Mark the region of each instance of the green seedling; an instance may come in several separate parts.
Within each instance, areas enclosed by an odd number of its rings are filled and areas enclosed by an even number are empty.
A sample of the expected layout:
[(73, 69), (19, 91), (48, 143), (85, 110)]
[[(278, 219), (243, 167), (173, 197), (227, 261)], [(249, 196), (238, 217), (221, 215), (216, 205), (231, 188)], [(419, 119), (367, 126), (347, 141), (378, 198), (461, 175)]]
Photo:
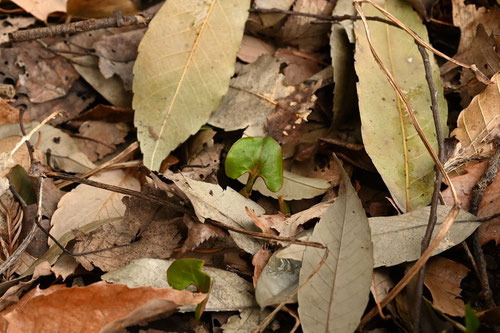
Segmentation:
[(262, 138), (247, 137), (239, 140), (232, 146), (227, 155), (225, 162), (225, 171), (227, 176), (231, 178), (236, 179), (246, 173), (249, 173), (247, 183), (240, 193), (246, 197), (250, 196), (253, 186), (257, 177), (262, 177), (268, 189), (273, 192), (279, 191), (283, 184), (283, 160), (281, 147), (275, 140), (270, 137)]
[(171, 264), (167, 270), (167, 281), (171, 287), (177, 290), (183, 290), (192, 285), (196, 287), (197, 291), (203, 293), (207, 294), (206, 298), (199, 304), (197, 306), (195, 310), (195, 322), (198, 323), (207, 303), (212, 284), (212, 277), (201, 270), (204, 264), (204, 260), (194, 259), (177, 259)]
[(480, 322), (475, 311), (474, 310), (470, 305), (471, 304), (466, 304), (465, 311), (465, 320), (466, 328), (465, 332), (468, 333), (476, 333), (480, 327)]

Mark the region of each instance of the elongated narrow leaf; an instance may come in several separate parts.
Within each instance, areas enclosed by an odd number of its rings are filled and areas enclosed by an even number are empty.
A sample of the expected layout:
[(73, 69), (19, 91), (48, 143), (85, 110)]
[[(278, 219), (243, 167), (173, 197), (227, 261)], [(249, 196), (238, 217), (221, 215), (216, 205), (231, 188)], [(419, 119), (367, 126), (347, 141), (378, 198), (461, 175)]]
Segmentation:
[[(341, 173), (341, 179), (339, 196), (323, 215), (315, 227), (312, 235), (308, 240), (322, 243), (327, 246), (329, 252), (325, 263), (303, 288), (298, 292), (299, 314), (304, 332), (353, 332), (356, 328), (367, 304), (369, 297), (373, 264), (373, 251), (368, 221), (361, 203), (346, 173), (337, 159)], [(322, 249), (307, 247), (304, 253), (299, 281), (300, 285), (319, 264), (324, 253)]]
[[(365, 148), (382, 177), (398, 206), (405, 212), (427, 205), (430, 201), (433, 189), (434, 164), (412, 124), (403, 104), (398, 97), (372, 56), (362, 24), (358, 21), (355, 26), (356, 42), (355, 67), (359, 80), (357, 88), (362, 126), (362, 134)], [(413, 39), (404, 31), (380, 22), (370, 21), (368, 24), (373, 45), (384, 64), (390, 70), (416, 112), (416, 117), (430, 143), (437, 149), (435, 130), (431, 108), (430, 95), (425, 76), (423, 61)], [(386, 0), (379, 3), (425, 40), (428, 41), (426, 28), (408, 2), (403, 0)], [(434, 81), (438, 92), (439, 112), (443, 134), (447, 136), (447, 107), (443, 95), (443, 90), (438, 67), (430, 55)], [(363, 9), (367, 15), (382, 16), (379, 12), (369, 5), (363, 4)]]
[(138, 136), (144, 156), (144, 162), (147, 167), (157, 170), (162, 160), (180, 143), (196, 132), (208, 119), (210, 115), (218, 106), (222, 97), (227, 91), (230, 78), (233, 74), (236, 56), (243, 34), (244, 25), (248, 15), (249, 0), (209, 0), (205, 1), (193, 0), (167, 1), (152, 21), (139, 47), (139, 53), (134, 68), (133, 89), (134, 93), (133, 106), (135, 110), (135, 124), (138, 129)]

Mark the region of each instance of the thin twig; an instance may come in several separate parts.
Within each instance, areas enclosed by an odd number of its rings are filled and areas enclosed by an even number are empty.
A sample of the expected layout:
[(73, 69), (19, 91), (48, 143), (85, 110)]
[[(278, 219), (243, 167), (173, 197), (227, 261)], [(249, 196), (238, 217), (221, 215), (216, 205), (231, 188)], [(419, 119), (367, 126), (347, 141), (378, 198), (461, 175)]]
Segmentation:
[(228, 225), (220, 222), (209, 219), (204, 220), (211, 224), (227, 230), (233, 231), (239, 233), (248, 235), (255, 238), (270, 241), (281, 241), (293, 244), (301, 245), (319, 248), (323, 249), (326, 248), (323, 244), (316, 242), (304, 241), (296, 239), (293, 237), (286, 237), (268, 234), (252, 231), (237, 227)]
[(310, 280), (321, 268), (326, 261), (329, 252), (327, 248), (325, 248), (325, 252), (321, 260), (318, 265), (314, 268), (304, 281), (292, 292), (288, 296), (285, 300), (281, 303), (264, 319), (260, 325), (253, 329), (252, 328), (252, 333), (262, 332), (269, 324), (274, 317), (280, 310), (286, 304), (291, 301), (294, 296), (307, 284)]
[[(460, 209), (460, 202), (455, 189), (436, 153), (424, 134), (411, 105), (392, 75), (381, 60), (373, 46), (369, 29), (364, 13), (358, 1), (354, 0), (354, 5), (357, 11), (361, 16), (367, 39), (372, 55), (396, 92), (398, 96), (402, 101), (415, 129), (434, 162), (450, 185), (450, 188), (454, 202), (453, 206), (450, 210), (443, 223), (441, 228), (432, 242), (413, 266), (408, 271), (405, 275), (391, 291), (387, 295), (381, 302), (380, 306), (384, 307), (398, 294), (399, 294), (431, 256), (437, 247), (447, 234), (458, 214)], [(375, 306), (370, 312), (363, 317), (360, 323), (361, 328), (372, 318), (377, 315), (378, 310)]]
[(153, 15), (142, 14), (144, 15), (127, 16), (115, 15), (116, 16), (99, 19), (91, 19), (82, 21), (51, 26), (18, 31), (9, 34), (9, 42), (22, 42), (35, 40), (41, 38), (52, 37), (60, 35), (77, 33), (115, 27), (138, 25), (147, 25), (152, 19)]
[[(432, 75), (432, 70), (428, 54), (425, 48), (416, 42), (416, 44), (423, 60), (426, 80), (428, 85), (431, 98), (431, 107), (436, 133), (436, 138), (438, 145), (438, 152), (440, 163), (445, 163), (444, 148), (444, 141), (438, 107), (438, 94)], [(439, 168), (435, 167), (435, 178), (429, 218), (425, 234), (422, 240), (421, 247), (421, 253), (423, 253), (430, 243), (431, 237), (437, 221), (437, 210), (442, 180), (443, 176)], [(424, 264), (418, 274), (415, 295), (413, 326), (413, 332), (416, 333), (420, 332), (421, 309), (425, 271), (425, 266)]]
[[(253, 8), (248, 11), (252, 13), (271, 14), (281, 14), (295, 16), (299, 16), (315, 18), (326, 22), (324, 23), (338, 22), (348, 20), (360, 20), (361, 18), (360, 16), (352, 15), (329, 15), (331, 16), (310, 13), (294, 11), (284, 10), (275, 8), (267, 9)], [(380, 17), (374, 16), (367, 16), (366, 19), (369, 20), (382, 22), (393, 26), (397, 27), (397, 25), (389, 20)]]
[[(500, 150), (497, 143), (495, 142), (496, 152), (489, 162), (488, 167), (476, 185), (472, 188), (472, 197), (470, 201), (470, 207), (469, 211), (474, 215), (477, 215), (479, 210), (479, 206), (482, 200), (483, 194), (487, 187), (493, 182), (497, 175), (500, 165)], [(480, 242), (478, 229), (472, 234), (473, 243), (473, 247), (479, 275), (479, 279), (481, 283), (483, 296), (488, 308), (492, 308), (496, 306), (493, 296), (488, 277), (487, 269), (487, 265)]]

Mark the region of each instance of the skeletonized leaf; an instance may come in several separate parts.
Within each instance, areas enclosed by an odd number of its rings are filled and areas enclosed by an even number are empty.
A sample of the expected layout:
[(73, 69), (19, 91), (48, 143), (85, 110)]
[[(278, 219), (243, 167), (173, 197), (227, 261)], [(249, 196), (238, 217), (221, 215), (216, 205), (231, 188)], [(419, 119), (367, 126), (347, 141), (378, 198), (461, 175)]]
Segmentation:
[(218, 106), (228, 87), (229, 81), (233, 73), (236, 56), (243, 34), (244, 25), (248, 16), (249, 0), (205, 0), (167, 1), (151, 22), (147, 31), (139, 46), (139, 53), (134, 66), (134, 74), (133, 89), (134, 93), (133, 106), (135, 110), (135, 124), (138, 129), (138, 136), (144, 156), (144, 164), (151, 169), (158, 170), (163, 159), (182, 142), (197, 131), (208, 119), (210, 115)]
[[(299, 308), (298, 310), (304, 332), (353, 332), (356, 328), (368, 301), (371, 283), (371, 276), (373, 268), (373, 250), (368, 221), (361, 203), (347, 175), (336, 158), (341, 170), (341, 178), (339, 196), (335, 201), (326, 211), (314, 229), (313, 233), (309, 240), (322, 243), (328, 247), (328, 256), (324, 264), (302, 289), (298, 293)], [(300, 285), (319, 264), (324, 254), (324, 250), (316, 248), (307, 247), (304, 253), (299, 281)]]
[[(355, 67), (359, 80), (357, 88), (362, 126), (363, 141), (367, 152), (384, 181), (397, 205), (404, 211), (409, 211), (426, 205), (430, 202), (433, 189), (434, 171), (434, 164), (412, 124), (403, 104), (399, 99), (388, 81), (371, 54), (363, 26), (358, 21), (355, 25), (356, 42)], [(370, 21), (368, 24), (373, 45), (382, 61), (391, 72), (415, 110), (417, 119), (430, 143), (436, 150), (437, 146), (433, 118), (430, 108), (430, 94), (426, 82), (423, 61), (412, 37), (402, 30), (380, 22)], [(390, 1), (386, 0), (379, 3), (425, 40), (428, 41), (426, 28), (407, 1), (399, 0)], [(438, 66), (431, 60), (433, 78), (438, 91), (439, 113), (443, 134), (447, 136), (447, 106), (443, 96), (443, 86), (440, 79)], [(363, 9), (367, 15), (383, 16), (369, 4), (362, 4)]]
[[(254, 185), (253, 190), (255, 190), (266, 196), (277, 198), (281, 196), (286, 200), (296, 200), (312, 198), (323, 194), (329, 190), (331, 186), (328, 180), (317, 178), (304, 177), (294, 173), (284, 170), (283, 173), (283, 185), (279, 191), (275, 192), (271, 192), (266, 186), (264, 182), (261, 178), (257, 178)], [(239, 181), (246, 184), (248, 178), (248, 174), (245, 174), (237, 179)]]
[[(421, 251), (421, 241), (425, 233), (425, 230), (428, 223), (430, 207), (424, 207), (417, 210), (397, 216), (383, 217), (375, 217), (369, 219), (374, 249), (375, 267), (384, 266), (393, 266), (408, 261), (416, 260), (420, 257)], [(464, 211), (460, 211), (456, 221), (444, 239), (433, 254), (435, 255), (444, 251), (452, 247), (466, 239), (481, 224), (478, 222), (472, 222), (477, 218), (473, 215)], [(450, 208), (446, 206), (440, 205), (437, 211), (437, 222), (433, 236), (437, 233)]]

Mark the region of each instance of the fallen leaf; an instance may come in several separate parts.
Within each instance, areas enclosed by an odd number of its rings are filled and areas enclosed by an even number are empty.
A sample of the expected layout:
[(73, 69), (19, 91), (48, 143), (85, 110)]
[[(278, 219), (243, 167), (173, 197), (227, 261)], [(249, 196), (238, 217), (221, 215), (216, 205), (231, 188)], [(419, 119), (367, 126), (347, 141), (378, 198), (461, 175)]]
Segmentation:
[(268, 134), (282, 145), (299, 141), (304, 134), (306, 129), (306, 124), (315, 102), (317, 98), (315, 93), (321, 84), (321, 80), (312, 86), (302, 85), (297, 86), (295, 91), (288, 96), (279, 100), (277, 106), (274, 111), (269, 114), (265, 126)]
[[(58, 208), (52, 217), (51, 223), (52, 227), (50, 232), (57, 240), (67, 232), (95, 221), (103, 219), (123, 216), (125, 212), (125, 206), (121, 201), (125, 195), (82, 184), (63, 196), (58, 204)], [(98, 182), (128, 188), (138, 191), (140, 188), (139, 182), (129, 174), (119, 170), (102, 172), (89, 178), (90, 179)], [(53, 242), (49, 239), (49, 246)]]
[(42, 21), (46, 22), (49, 14), (55, 12), (66, 12), (66, 4), (67, 0), (48, 0), (44, 1), (32, 0), (13, 0), (14, 3), (25, 10), (27, 12), (31, 14), (38, 19)]
[[(50, 166), (55, 169), (59, 169), (67, 172), (80, 173), (84, 173), (95, 167), (93, 163), (81, 152), (72, 138), (66, 133), (61, 130), (49, 125), (45, 125), (40, 128), (38, 135), (33, 135), (30, 141), (35, 146), (36, 150), (40, 151), (45, 155), (50, 152)], [(21, 132), (17, 124), (5, 124), (0, 127), (0, 139), (12, 135), (21, 135)], [(38, 125), (38, 122), (25, 123), (26, 132)]]
[(270, 56), (264, 55), (253, 63), (243, 66), (237, 76), (231, 80), (229, 90), (222, 100), (218, 109), (213, 113), (208, 122), (210, 125), (222, 128), (227, 131), (231, 131), (246, 128), (244, 136), (262, 137), (266, 136), (264, 125), (268, 114), (273, 110), (278, 99), (288, 96), (295, 89), (285, 85), (283, 75), (279, 73), (280, 66), (280, 62), (276, 59)]
[[(264, 213), (264, 209), (252, 201), (244, 197), (229, 187), (225, 190), (217, 185), (211, 184), (189, 179), (180, 174), (175, 174), (168, 172), (164, 175), (173, 181), (178, 188), (188, 197), (192, 204), (199, 220), (203, 222), (208, 218), (229, 225), (253, 231), (257, 231), (252, 219), (247, 214), (245, 208), (248, 207), (260, 215)], [(259, 241), (249, 236), (231, 231), (228, 231), (237, 245), (248, 253), (253, 254), (257, 252), (261, 245)]]
[(36, 19), (33, 17), (22, 17), (7, 17), (0, 20), (0, 44), (2, 44), (9, 41), (8, 34), (19, 30), (20, 29), (25, 28), (35, 23)]
[[(328, 43), (327, 34), (329, 27), (328, 25), (315, 24), (311, 24), (311, 22), (318, 19), (297, 15), (290, 15), (282, 28), (281, 33), (282, 42), (286, 44), (290, 44), (298, 47), (302, 51), (313, 52), (320, 49), (320, 48)], [(331, 15), (334, 5), (330, 2), (326, 0), (297, 0), (294, 5), (293, 11), (327, 16)]]
[[(355, 26), (356, 39), (355, 66), (358, 78), (357, 89), (362, 126), (362, 135), (365, 148), (399, 208), (405, 212), (425, 206), (430, 202), (433, 190), (434, 174), (434, 162), (416, 132), (402, 102), (398, 98), (389, 82), (372, 56), (362, 24), (357, 22)], [(368, 24), (374, 47), (385, 65), (392, 69), (392, 74), (416, 111), (416, 117), (426, 137), (433, 147), (437, 147), (433, 117), (431, 112), (427, 112), (431, 106), (429, 90), (425, 79), (423, 62), (412, 37), (401, 29), (370, 21)], [(426, 29), (407, 1), (385, 1), (380, 4), (408, 27), (428, 42)], [(448, 128), (446, 122), (448, 109), (443, 94), (442, 84), (439, 75), (439, 69), (431, 57), (432, 76), (438, 90), (438, 108), (443, 134), (446, 138)], [(374, 8), (368, 4), (362, 4), (366, 15), (383, 16)], [(413, 73), (423, 73), (416, 77)]]
[(500, 116), (498, 110), (498, 105), (500, 105), (500, 74), (496, 74), (492, 79), (492, 83), (488, 85), (484, 91), (474, 97), (468, 107), (463, 110), (460, 114), (457, 121), (457, 128), (450, 134), (460, 141), (460, 148), (457, 154), (451, 157), (446, 164), (447, 170), (451, 171), (451, 164), (456, 168), (473, 157), (490, 156), (494, 151), (494, 146), (492, 142), (487, 142), (486, 138), (494, 131), (498, 131), (497, 127), (500, 127)]
[(66, 254), (63, 254), (54, 264), (51, 269), (55, 276), (56, 280), (66, 281), (66, 279), (74, 274), (79, 264), (75, 259), (76, 258)]
[[(293, 4), (295, 0), (255, 0), (253, 4), (254, 8), (259, 9), (274, 9), (289, 10)], [(274, 13), (270, 13), (268, 14), (264, 13), (260, 13), (256, 15), (258, 15), (262, 23), (262, 28), (268, 28), (278, 24), (282, 19), (286, 17), (286, 14)]]
[(495, 36), (498, 36), (500, 32), (500, 28), (498, 24), (498, 20), (500, 17), (500, 11), (497, 7), (493, 6), (492, 10), (487, 10), (487, 7), (477, 6), (475, 3), (467, 4), (465, 0), (452, 0), (452, 8), (453, 24), (458, 27), (459, 27), (461, 32), (459, 46), (457, 53), (459, 54), (468, 49), (473, 41), (475, 36), (477, 25), (483, 24), (488, 35), (493, 32)]
[[(254, 185), (253, 190), (255, 190), (266, 196), (277, 198), (281, 196), (286, 200), (296, 200), (312, 198), (318, 196), (327, 192), (331, 187), (330, 183), (324, 179), (304, 177), (294, 173), (284, 170), (283, 173), (283, 185), (278, 192), (271, 192), (266, 186), (264, 182), (261, 178), (257, 178)], [(238, 181), (245, 184), (248, 178), (248, 174), (245, 174), (238, 178)]]
[[(406, 262), (417, 260), (420, 256), (421, 252), (421, 241), (424, 235), (428, 223), (430, 207), (423, 207), (408, 213), (397, 216), (383, 217), (374, 217), (369, 219), (373, 242), (374, 252), (375, 267), (386, 266), (391, 266)], [(433, 254), (434, 255), (438, 254), (460, 243), (473, 233), (480, 223), (475, 221), (476, 217), (465, 211), (460, 211), (458, 217), (450, 230)], [(436, 234), (448, 213), (450, 207), (439, 205), (437, 209), (437, 221), (433, 236)]]
[(114, 11), (119, 11), (123, 15), (134, 15), (138, 10), (133, 0), (108, 0), (104, 1), (88, 0), (67, 0), (67, 14), (79, 18), (103, 18), (113, 16)]
[(480, 226), (478, 230), (479, 238), (481, 245), (483, 245), (491, 241), (494, 241), (496, 245), (500, 244), (500, 219), (496, 219), (493, 221), (489, 221), (484, 223)]
[(293, 85), (298, 85), (322, 70), (323, 66), (321, 66), (316, 56), (308, 53), (302, 52), (292, 48), (280, 48), (275, 52), (275, 57), (281, 61), (286, 63), (287, 67), (283, 71), (288, 84)]
[(260, 248), (254, 255), (252, 259), (252, 263), (254, 266), (253, 283), (254, 288), (256, 287), (257, 283), (257, 282), (264, 267), (265, 267), (269, 260), (272, 254), (270, 250), (263, 247)]
[[(235, 273), (211, 267), (204, 266), (202, 270), (213, 278), (214, 281), (208, 302), (204, 311), (232, 311), (252, 308), (256, 306), (254, 298), (252, 285), (247, 281), (239, 276)], [(154, 288), (165, 288), (169, 287), (166, 274), (168, 268), (173, 260), (166, 260), (145, 258), (132, 261), (129, 265), (105, 274), (101, 277), (107, 282), (124, 284), (131, 288), (150, 286)], [(194, 311), (194, 306), (182, 307), (182, 311)]]
[(461, 281), (465, 278), (470, 270), (465, 266), (457, 262), (441, 257), (434, 257), (429, 260), (426, 266), (426, 271), (424, 281), (426, 287), (430, 290), (433, 300), (433, 305), (442, 312), (452, 316), (464, 316), (465, 305), (463, 300), (460, 297), (462, 290), (460, 286)]
[[(255, 298), (261, 309), (270, 306), (277, 305), (284, 301), (297, 286), (299, 282), (299, 275), (301, 264), (299, 261), (288, 259), (282, 259), (277, 257), (278, 251), (272, 255), (263, 269), (260, 275), (255, 288)], [(296, 296), (289, 301), (294, 304), (297, 300)]]
[[(0, 125), (2, 125), (6, 123), (17, 123), (19, 120), (19, 110), (9, 104), (2, 98), (0, 98)], [(23, 120), (28, 120), (26, 116), (24, 116)]]
[[(141, 198), (133, 197), (126, 197), (122, 199), (126, 207), (123, 218), (103, 225), (89, 233), (75, 231), (77, 241), (74, 250), (78, 253), (109, 248), (109, 250), (92, 254), (79, 256), (75, 258), (86, 270), (92, 270), (95, 265), (105, 272), (125, 266), (132, 260), (145, 257), (162, 259), (169, 258), (174, 248), (176, 248), (181, 238), (177, 225), (170, 221), (179, 215), (170, 209)], [(143, 187), (143, 192), (150, 195), (162, 196), (166, 200), (167, 194), (148, 185)]]
[(254, 328), (258, 326), (261, 320), (261, 311), (258, 309), (249, 309), (240, 311), (239, 315), (235, 315), (230, 317), (225, 324), (224, 323), (221, 327), (224, 333), (234, 333), (251, 332)]
[(116, 151), (116, 145), (125, 142), (125, 137), (128, 133), (129, 129), (127, 125), (123, 123), (117, 123), (115, 124), (102, 121), (86, 121), (79, 127), (79, 133), (80, 137), (73, 138), (81, 151), (85, 153), (92, 162), (95, 162), (103, 158), (103, 157)]
[[(309, 240), (323, 243), (328, 249), (328, 255), (324, 264), (298, 292), (298, 298), (299, 306), (298, 311), (304, 333), (321, 331), (337, 332), (349, 332), (355, 330), (368, 302), (373, 266), (373, 250), (369, 224), (360, 200), (357, 196), (349, 178), (341, 166), (340, 161), (336, 159), (341, 171), (341, 180), (338, 198), (325, 212), (315, 227)], [(321, 261), (325, 250), (306, 246), (302, 262), (299, 283), (302, 284)]]
[(267, 43), (262, 40), (252, 36), (244, 35), (241, 44), (240, 48), (237, 54), (237, 57), (244, 62), (248, 63), (252, 63), (256, 61), (260, 56), (266, 54), (272, 56), (274, 55), (275, 49), (273, 46)]
[[(244, 25), (247, 18), (250, 1), (215, 1), (200, 2), (196, 0), (191, 0), (180, 3), (166, 2), (149, 24), (148, 30), (141, 42), (137, 59), (134, 68), (134, 93), (133, 106), (135, 110), (135, 124), (138, 129), (138, 136), (144, 156), (144, 164), (151, 169), (157, 170), (162, 160), (183, 141), (198, 131), (216, 109), (227, 90), (229, 81), (234, 71), (235, 58), (243, 35)], [(169, 67), (165, 64), (176, 64)], [(157, 60), (160, 54), (162, 60)]]
[(62, 285), (51, 286), (47, 289), (42, 290), (38, 288), (34, 289), (24, 296), (21, 302), (5, 310), (2, 314), (8, 325), (9, 331), (18, 332), (52, 331), (57, 330), (67, 332), (115, 332), (126, 327), (143, 322), (158, 315), (167, 315), (173, 313), (180, 306), (200, 303), (206, 295), (185, 291), (178, 291), (170, 288), (156, 289), (149, 287), (129, 288), (124, 285), (100, 282), (84, 287), (67, 288)]
[(225, 231), (217, 227), (207, 224), (194, 221), (193, 218), (185, 214), (183, 218), (184, 223), (188, 229), (188, 235), (182, 246), (181, 251), (184, 252), (188, 250), (192, 250), (207, 240), (213, 237), (218, 237), (222, 238), (227, 236)]
[[(204, 149), (190, 159), (187, 164), (187, 167), (182, 168), (182, 174), (191, 179), (214, 183), (217, 183), (217, 178), (215, 177), (220, 166), (220, 158), (221, 152), (224, 146), (221, 144), (210, 144), (212, 145), (207, 145)], [(213, 181), (209, 181), (214, 177)]]

